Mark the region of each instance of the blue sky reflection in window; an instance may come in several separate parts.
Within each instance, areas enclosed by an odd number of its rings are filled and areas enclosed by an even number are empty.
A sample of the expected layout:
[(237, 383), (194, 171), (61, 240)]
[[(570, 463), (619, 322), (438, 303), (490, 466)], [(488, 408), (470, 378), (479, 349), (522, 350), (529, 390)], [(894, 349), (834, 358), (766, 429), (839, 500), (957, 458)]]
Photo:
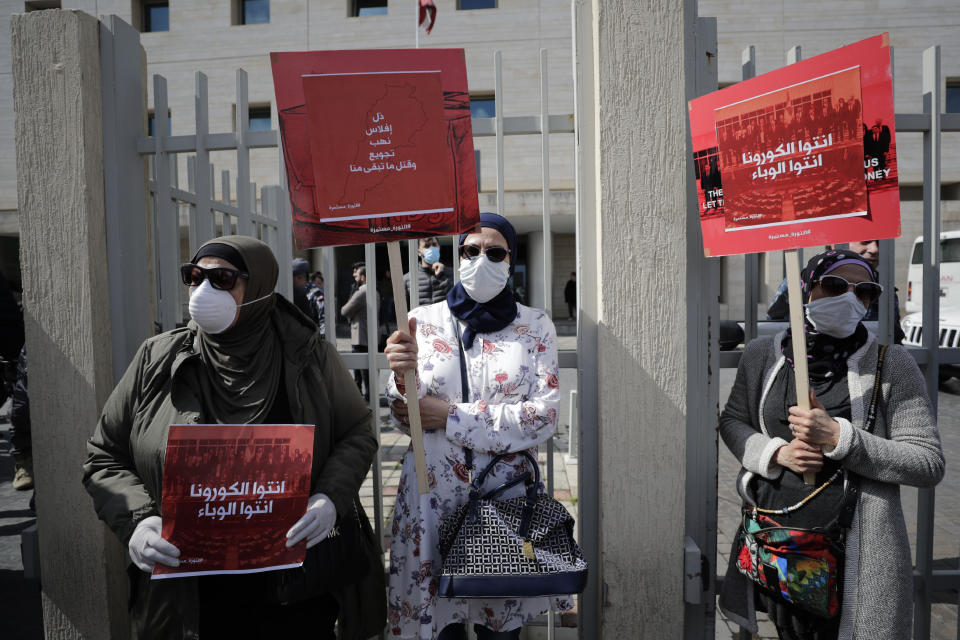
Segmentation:
[(242, 0), (242, 24), (265, 24), (270, 22), (270, 17), (269, 0)]

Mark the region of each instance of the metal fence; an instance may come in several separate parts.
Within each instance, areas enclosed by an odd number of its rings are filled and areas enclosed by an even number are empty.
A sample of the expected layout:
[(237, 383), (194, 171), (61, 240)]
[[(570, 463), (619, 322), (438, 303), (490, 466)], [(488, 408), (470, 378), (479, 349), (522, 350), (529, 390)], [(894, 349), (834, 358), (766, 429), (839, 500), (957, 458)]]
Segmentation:
[[(939, 45), (923, 51), (921, 96), (923, 109), (922, 113), (896, 113), (896, 133), (921, 133), (923, 138), (923, 283), (923, 323), (922, 346), (908, 348), (924, 374), (927, 390), (935, 412), (938, 398), (938, 371), (940, 364), (960, 364), (960, 348), (940, 347), (939, 306), (940, 260), (941, 138), (942, 132), (960, 132), (960, 114), (940, 113), (945, 85), (941, 70)], [(960, 569), (933, 569), (933, 554), (935, 489), (919, 489), (914, 577), (915, 597), (914, 638), (920, 639), (930, 638), (932, 595), (934, 591), (960, 589)], [(745, 310), (744, 323), (745, 343), (757, 336), (760, 295), (760, 254), (749, 254), (745, 260)], [(880, 301), (880, 315), (877, 333), (881, 343), (893, 343), (896, 304), (893, 295), (883, 295)], [(881, 240), (879, 272), (884, 291), (894, 291), (895, 252), (893, 240)], [(754, 77), (756, 65), (755, 52), (752, 46), (742, 51), (743, 80)], [(737, 367), (741, 351), (720, 353), (721, 367)], [(786, 64), (801, 60), (801, 49), (798, 45), (787, 52)]]
[[(237, 234), (257, 237), (270, 246), (281, 265), (289, 265), (292, 255), (292, 227), (289, 200), (284, 186), (263, 186), (258, 193), (256, 184), (250, 181), (250, 149), (278, 147), (276, 131), (249, 131), (248, 76), (241, 68), (236, 73), (236, 110), (235, 133), (209, 133), (207, 76), (198, 71), (195, 77), (195, 134), (169, 136), (164, 121), (168, 110), (166, 78), (153, 75), (155, 127), (153, 136), (141, 139), (137, 146), (139, 152), (148, 156), (150, 168), (149, 189), (153, 223), (157, 301), (156, 324), (160, 330), (170, 330), (184, 319), (183, 290), (178, 275), (178, 264), (192, 255), (202, 243), (220, 235)], [(235, 151), (237, 169), (235, 182), (226, 169), (220, 176), (220, 196), (216, 198), (216, 172), (210, 157), (210, 151)], [(292, 300), (292, 279), (289, 269), (282, 269), (276, 290)], [(180, 187), (179, 157), (186, 153), (187, 189)], [(187, 252), (182, 252), (182, 230), (185, 221), (187, 230)], [(282, 154), (278, 170), (278, 185), (284, 185)]]

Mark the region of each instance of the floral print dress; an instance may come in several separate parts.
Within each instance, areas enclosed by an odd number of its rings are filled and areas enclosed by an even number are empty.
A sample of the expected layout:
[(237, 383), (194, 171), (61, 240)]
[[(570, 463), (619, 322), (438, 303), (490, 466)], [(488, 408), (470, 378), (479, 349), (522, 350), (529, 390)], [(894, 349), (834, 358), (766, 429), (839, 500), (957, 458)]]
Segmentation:
[[(418, 390), (421, 397), (428, 394), (452, 403), (445, 429), (423, 432), (430, 492), (422, 496), (418, 493), (412, 449), (405, 453), (394, 512), (390, 550), (389, 628), (393, 636), (431, 640), (449, 623), (478, 623), (498, 632), (515, 629), (550, 609), (565, 610), (573, 607), (570, 596), (499, 599), (461, 599), (437, 597), (438, 577), (441, 567), (437, 533), (441, 519), (468, 501), (469, 483), (463, 448), (473, 449), (476, 472), (487, 466), (493, 455), (528, 450), (536, 457), (537, 447), (554, 435), (560, 398), (555, 327), (544, 311), (519, 305), (516, 320), (500, 331), (476, 335), (472, 348), (465, 349), (470, 398), (463, 400), (455, 320), (445, 301), (412, 309), (411, 315), (417, 319), (418, 365)], [(524, 456), (510, 457), (491, 472), (486, 484), (492, 488), (528, 470)], [(401, 398), (392, 375), (386, 393), (390, 400)], [(507, 498), (522, 494), (522, 486), (504, 494)]]

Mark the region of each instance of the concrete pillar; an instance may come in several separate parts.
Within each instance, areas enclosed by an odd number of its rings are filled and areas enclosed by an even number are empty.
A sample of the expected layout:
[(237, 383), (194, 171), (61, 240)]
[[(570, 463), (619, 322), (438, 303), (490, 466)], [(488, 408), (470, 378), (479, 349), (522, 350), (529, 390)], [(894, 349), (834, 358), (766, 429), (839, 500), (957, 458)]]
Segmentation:
[(104, 192), (99, 24), (93, 17), (76, 11), (43, 11), (12, 17), (11, 36), (22, 263), (38, 517), (45, 638), (129, 638), (126, 610), (126, 582), (119, 542), (98, 520), (80, 481), (86, 441), (112, 388), (112, 370)]
[[(579, 144), (593, 144), (578, 161), (579, 212), (578, 271), (581, 276), (580, 352), (585, 376), (596, 366), (596, 407), (584, 396), (581, 403), (582, 471), (596, 464), (599, 550), (594, 568), (601, 583), (586, 594), (592, 605), (599, 604), (601, 638), (682, 638), (684, 631), (683, 554), (684, 548), (688, 351), (687, 274), (688, 246), (697, 230), (688, 226), (690, 169), (687, 136), (687, 101), (693, 94), (695, 0), (590, 0), (588, 8), (575, 1)], [(581, 477), (582, 503), (591, 499), (585, 487)], [(581, 526), (593, 526), (582, 511)], [(588, 355), (595, 339), (596, 357)]]

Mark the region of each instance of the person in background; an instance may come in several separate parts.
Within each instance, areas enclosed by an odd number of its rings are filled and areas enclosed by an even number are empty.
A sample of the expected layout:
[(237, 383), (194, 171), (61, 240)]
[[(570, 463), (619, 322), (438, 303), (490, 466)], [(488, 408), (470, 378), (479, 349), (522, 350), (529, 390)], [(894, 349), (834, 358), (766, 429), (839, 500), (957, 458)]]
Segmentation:
[[(429, 471), (430, 494), (422, 497), (418, 492), (412, 450), (405, 453), (393, 520), (390, 554), (389, 632), (394, 636), (424, 640), (466, 640), (465, 623), (473, 623), (479, 640), (514, 640), (520, 637), (521, 627), (549, 609), (564, 610), (573, 605), (569, 596), (471, 599), (444, 598), (436, 594), (442, 559), (435, 538), (440, 520), (466, 502), (470, 486), (468, 450), (475, 469), (484, 469), (494, 455), (527, 450), (536, 458), (538, 445), (548, 441), (555, 432), (560, 398), (557, 359), (557, 339), (554, 325), (545, 311), (517, 304), (508, 286), (517, 245), (514, 227), (503, 217), (490, 213), (481, 213), (481, 232), (460, 235), (460, 283), (453, 287), (444, 301), (412, 309), (408, 334), (395, 331), (389, 339), (385, 354), (393, 372), (386, 393), (392, 404), (392, 414), (402, 430), (409, 431), (409, 418), (403, 394), (403, 372), (412, 369), (417, 375), (426, 459)], [(529, 471), (525, 456), (518, 455), (493, 470), (489, 489)], [(461, 357), (466, 375), (467, 397), (463, 397)], [(522, 495), (523, 487), (516, 487), (504, 496)]]
[[(922, 375), (912, 355), (896, 344), (886, 349), (875, 413), (870, 411), (880, 351), (878, 343), (861, 322), (871, 303), (883, 292), (872, 268), (860, 254), (846, 250), (831, 250), (812, 257), (801, 274), (805, 321), (803, 336), (793, 336), (790, 330), (753, 340), (745, 347), (731, 393), (719, 421), (720, 436), (743, 467), (737, 482), (748, 516), (754, 507), (771, 511), (772, 526), (823, 532), (844, 543), (847, 554), (841, 562), (840, 610), (832, 620), (809, 613), (773, 592), (758, 588), (740, 569), (751, 570), (751, 560), (739, 557), (742, 533), (736, 534), (718, 606), (738, 625), (756, 633), (756, 611), (766, 611), (783, 640), (831, 640), (839, 637), (891, 639), (911, 638), (914, 584), (909, 538), (900, 501), (901, 486), (932, 487), (943, 478), (945, 462), (936, 421)], [(810, 388), (810, 410), (798, 406), (793, 363), (793, 340), (806, 342)], [(780, 580), (814, 589), (818, 575), (805, 575), (781, 574)], [(840, 532), (840, 511), (853, 499), (851, 528)], [(859, 491), (846, 495), (850, 473), (858, 476)], [(804, 485), (803, 473), (815, 473), (814, 486)], [(868, 414), (874, 416), (872, 429), (865, 428)]]
[(404, 283), (409, 304), (410, 298), (410, 282), (411, 272), (415, 275), (418, 289), (418, 305), (433, 304), (444, 300), (452, 285), (452, 280), (449, 269), (440, 260), (439, 240), (436, 236), (418, 239), (418, 254), (420, 258), (417, 268), (412, 270), (404, 275)]
[[(769, 307), (767, 313), (767, 320), (789, 321), (789, 305), (787, 285), (787, 281), (785, 278), (780, 284), (774, 295), (773, 301)], [(875, 273), (878, 273), (879, 261), (879, 240), (874, 240), (849, 242), (849, 250), (858, 254), (868, 263)], [(896, 290), (894, 290), (894, 344), (901, 344), (905, 335), (900, 324), (900, 304)], [(866, 315), (863, 319), (867, 321), (877, 321), (879, 317), (879, 299), (871, 303)]]
[(10, 419), (12, 428), (11, 437), (12, 453), (15, 463), (15, 475), (12, 483), (14, 490), (25, 491), (34, 488), (33, 473), (32, 445), (29, 403), (27, 387), (27, 370), (25, 350), (25, 345), (20, 351), (17, 367), (17, 377), (12, 396), (12, 405)]
[[(385, 585), (380, 566), (382, 552), (357, 495), (376, 454), (377, 443), (371, 432), (372, 414), (356, 390), (334, 345), (319, 337), (313, 324), (284, 297), (274, 293), (280, 267), (268, 245), (246, 236), (224, 236), (202, 245), (190, 262), (181, 266), (181, 277), (189, 289), (189, 324), (147, 339), (106, 402), (99, 423), (88, 442), (82, 480), (98, 514), (127, 548), (131, 619), (140, 640), (245, 638), (250, 639), (299, 638), (334, 640), (336, 623), (343, 637), (359, 640), (378, 634), (385, 624)], [(181, 550), (162, 537), (162, 488), (167, 436), (171, 424), (307, 424), (315, 427), (309, 497), (303, 516), (285, 533), (287, 547), (306, 540), (307, 556), (320, 552), (317, 546), (351, 510), (359, 517), (362, 526), (361, 545), (370, 570), (357, 574), (357, 582), (329, 593), (313, 594), (301, 568), (245, 574), (185, 576), (167, 580), (150, 580), (155, 563), (178, 567)]]
[[(23, 314), (11, 288), (6, 278), (0, 272), (0, 358), (11, 364), (10, 370), (13, 371), (25, 338), (23, 318)], [(0, 398), (1, 403), (6, 398)]]
[(321, 335), (325, 335), (325, 308), (324, 285), (324, 280), (322, 272), (317, 271), (312, 274), (309, 281), (312, 286), (307, 291), (307, 301), (314, 319), (320, 331)]
[[(351, 348), (354, 353), (368, 353), (367, 326), (367, 273), (365, 265), (361, 264), (354, 268), (354, 280), (357, 288), (341, 310), (341, 314), (349, 320), (351, 329)], [(369, 402), (370, 394), (369, 369), (356, 369), (354, 373), (354, 378), (358, 388), (364, 393), (364, 398)], [(379, 304), (379, 299), (377, 295), (377, 304)]]
[(308, 261), (302, 258), (293, 258), (292, 263), (293, 285), (293, 301), (295, 305), (302, 313), (316, 322), (307, 298), (308, 291), (308, 287), (312, 287), (313, 283), (308, 281), (308, 276), (310, 272), (310, 266)]
[[(18, 360), (23, 360), (23, 350), (25, 338), (23, 315), (12, 290), (4, 276), (0, 272), (0, 405), (4, 404), (10, 395), (15, 395), (21, 368), (18, 364)], [(15, 396), (11, 413), (12, 432), (11, 437), (15, 465), (14, 488), (18, 490), (27, 490), (33, 487), (32, 470), (32, 453), (29, 424), (29, 419), (17, 425), (14, 419), (17, 401)], [(25, 376), (25, 364), (23, 370)]]
[(577, 299), (576, 288), (576, 272), (570, 272), (570, 278), (567, 282), (564, 289), (564, 298), (568, 308), (569, 319), (573, 321), (576, 317), (576, 303)]

